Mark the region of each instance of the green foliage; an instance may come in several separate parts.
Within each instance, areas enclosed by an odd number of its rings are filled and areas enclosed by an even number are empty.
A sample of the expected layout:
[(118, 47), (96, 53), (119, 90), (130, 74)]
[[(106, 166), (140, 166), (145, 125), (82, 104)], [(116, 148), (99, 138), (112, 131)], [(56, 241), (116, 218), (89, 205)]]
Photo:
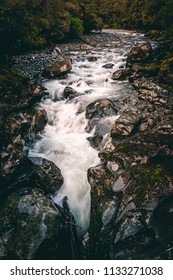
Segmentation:
[(27, 0), (0, 0), (0, 54), (7, 53), (43, 47), (49, 43), (54, 43), (64, 39), (67, 35), (71, 37), (79, 36), (92, 30), (100, 30), (105, 27), (112, 28), (122, 28), (137, 29), (145, 31), (149, 31), (154, 30), (160, 34), (161, 33), (164, 40), (168, 38), (173, 42), (173, 0), (100, 0)]
[(76, 17), (75, 18), (71, 18), (70, 27), (70, 34), (73, 38), (74, 37), (82, 36), (84, 32), (83, 23), (84, 22), (80, 19)]
[(23, 50), (42, 47), (51, 42), (56, 42), (62, 39), (69, 30), (69, 16), (66, 10), (66, 1), (60, 0), (3, 0), (0, 4), (0, 52), (14, 53), (17, 50)]

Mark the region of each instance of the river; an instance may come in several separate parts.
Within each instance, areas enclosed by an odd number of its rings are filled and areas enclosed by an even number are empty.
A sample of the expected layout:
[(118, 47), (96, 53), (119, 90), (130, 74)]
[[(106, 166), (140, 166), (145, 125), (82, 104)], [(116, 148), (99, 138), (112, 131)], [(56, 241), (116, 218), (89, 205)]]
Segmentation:
[[(143, 43), (147, 39), (142, 35), (131, 32), (120, 30), (122, 31), (108, 31), (116, 33), (117, 39), (109, 42), (101, 42), (94, 45), (89, 52), (85, 50), (69, 50), (68, 55), (73, 61), (73, 66), (71, 71), (66, 78), (46, 80), (42, 83), (49, 93), (49, 97), (43, 100), (39, 105), (46, 110), (48, 117), (48, 122), (39, 138), (30, 149), (29, 156), (41, 156), (54, 162), (61, 170), (64, 180), (64, 184), (53, 199), (57, 203), (61, 205), (63, 197), (67, 195), (70, 208), (76, 220), (79, 235), (84, 235), (88, 228), (90, 219), (90, 208), (91, 204), (90, 197), (90, 186), (87, 179), (87, 170), (92, 166), (99, 164), (98, 150), (92, 148), (87, 138), (94, 134), (94, 129), (88, 133), (86, 129), (88, 122), (85, 116), (86, 106), (97, 99), (106, 98), (112, 99), (126, 91), (129, 86), (129, 82), (119, 82), (112, 80), (112, 75), (114, 71), (125, 67), (127, 55), (132, 46)], [(77, 92), (77, 96), (70, 100), (63, 99), (63, 93), (66, 86), (70, 86)], [(102, 118), (102, 124), (106, 125), (108, 128), (114, 123), (118, 116)], [(109, 129), (104, 137), (105, 143), (109, 138)], [(109, 68), (102, 67), (109, 63), (113, 65)], [(92, 57), (97, 58), (90, 62)]]

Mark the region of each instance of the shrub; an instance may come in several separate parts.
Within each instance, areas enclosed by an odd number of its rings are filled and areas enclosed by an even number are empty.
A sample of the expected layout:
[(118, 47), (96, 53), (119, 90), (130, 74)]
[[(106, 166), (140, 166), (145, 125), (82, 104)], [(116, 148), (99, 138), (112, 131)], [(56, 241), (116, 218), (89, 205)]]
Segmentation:
[(70, 27), (70, 37), (78, 37), (83, 35), (84, 30), (83, 26), (83, 22), (80, 18), (74, 17), (76, 18), (71, 18)]

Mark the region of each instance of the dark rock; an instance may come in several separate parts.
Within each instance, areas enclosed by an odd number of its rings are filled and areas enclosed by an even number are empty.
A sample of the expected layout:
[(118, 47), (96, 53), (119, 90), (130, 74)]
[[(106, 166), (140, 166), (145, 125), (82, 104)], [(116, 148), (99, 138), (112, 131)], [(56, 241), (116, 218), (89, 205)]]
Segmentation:
[(94, 62), (97, 61), (98, 58), (94, 56), (92, 56), (88, 58), (89, 63), (90, 62)]
[(33, 117), (34, 121), (33, 119), (35, 133), (41, 132), (44, 128), (47, 122), (47, 114), (45, 110), (41, 108), (40, 108), (36, 109), (36, 110)]
[(133, 81), (133, 85), (137, 90), (139, 93), (139, 98), (152, 104), (158, 105), (160, 106), (169, 107), (169, 103), (166, 101), (165, 97), (166, 91), (161, 88), (160, 86), (155, 84), (151, 79), (147, 79), (143, 77), (141, 78), (137, 78)]
[(21, 158), (20, 160), (9, 159), (8, 153), (2, 160), (2, 167), (3, 167), (0, 178), (1, 179), (0, 192), (0, 201), (4, 200), (5, 197), (16, 190), (20, 188), (27, 187), (32, 189), (35, 186), (40, 189), (42, 189), (46, 193), (50, 193), (54, 194), (59, 190), (62, 185), (64, 181), (59, 168), (52, 162), (46, 159), (39, 157), (33, 157), (29, 159), (25, 159)]
[(103, 139), (103, 136), (100, 134), (96, 135), (92, 136), (94, 137), (90, 137), (86, 138), (88, 139), (90, 143), (93, 148), (98, 148), (101, 143)]
[[(151, 229), (148, 229), (148, 221), (150, 218), (150, 213), (139, 211), (131, 210), (129, 209), (126, 213), (126, 217), (122, 221), (117, 223), (117, 230), (111, 233), (111, 238), (115, 237), (114, 244), (109, 248), (108, 253), (109, 258), (114, 259), (141, 259), (141, 255), (143, 254), (143, 259), (150, 259), (150, 254), (148, 250), (157, 246), (157, 241), (155, 236), (155, 232)], [(140, 241), (143, 240), (143, 242)]]
[[(156, 163), (155, 165), (144, 162), (143, 156), (149, 148), (149, 153), (155, 153), (153, 146), (150, 139), (147, 140), (151, 144), (145, 147), (142, 143), (137, 144), (140, 138), (136, 135), (136, 141), (129, 143), (125, 142), (118, 145), (114, 151), (100, 154), (102, 164), (98, 166), (91, 168), (88, 173), (88, 179), (91, 185), (91, 198), (92, 202), (91, 209), (91, 220), (89, 232), (89, 239), (88, 244), (90, 252), (89, 254), (90, 258), (99, 259), (149, 259), (157, 257), (166, 250), (167, 246), (160, 248), (160, 242), (157, 237), (155, 231), (169, 237), (169, 244), (173, 239), (172, 232), (169, 234), (164, 233), (164, 221), (162, 229), (155, 230), (157, 226), (159, 228), (160, 211), (154, 210), (159, 200), (171, 189), (172, 183), (169, 187), (169, 182), (164, 175), (164, 171), (161, 166)], [(114, 189), (114, 185), (120, 177), (125, 176), (128, 172), (128, 176), (124, 177), (123, 187), (116, 191)], [(171, 214), (168, 214), (172, 201), (170, 198), (170, 203), (165, 203), (164, 206), (167, 212), (166, 216), (170, 219), (169, 226), (171, 223)], [(158, 214), (151, 217), (153, 211)], [(136, 165), (130, 164), (136, 161)]]
[[(59, 190), (62, 185), (64, 181), (60, 169), (52, 162), (46, 159), (39, 157), (30, 157), (29, 160), (31, 161), (32, 165), (32, 171), (35, 175), (37, 181), (37, 184), (47, 193), (55, 193)], [(34, 175), (32, 175), (32, 179), (33, 177)]]
[(54, 61), (53, 61), (44, 68), (43, 72), (43, 76), (48, 78), (52, 78), (64, 75), (72, 69), (72, 63), (71, 59), (65, 59), (61, 58), (63, 59), (58, 59)]
[(105, 116), (109, 116), (116, 115), (117, 111), (117, 109), (112, 101), (108, 99), (103, 99), (95, 101), (87, 106), (86, 111), (86, 118), (90, 119), (97, 118), (101, 118)]
[(116, 64), (112, 63), (108, 63), (102, 66), (102, 67), (107, 69), (112, 68), (114, 68), (112, 67)]
[(132, 48), (129, 54), (128, 53), (127, 62), (127, 68), (128, 66), (131, 70), (131, 66), (135, 64), (133, 63), (142, 63), (148, 61), (150, 58), (151, 60), (152, 52), (152, 48), (150, 43), (148, 42), (146, 43), (143, 44), (143, 45)]
[(71, 99), (75, 97), (76, 97), (77, 93), (72, 87), (68, 86), (66, 87), (65, 87), (63, 95), (65, 99), (69, 99), (67, 98)]
[(172, 193), (171, 193), (167, 195), (167, 197), (162, 200), (154, 210), (152, 219), (152, 223), (155, 230), (157, 234), (157, 237), (159, 241), (164, 247), (168, 245), (173, 239), (173, 195)]
[(129, 110), (127, 111), (122, 113), (122, 114), (119, 118), (115, 123), (113, 127), (112, 126), (111, 135), (114, 138), (121, 138), (130, 136), (135, 130), (139, 125), (141, 118), (138, 112), (134, 110)]
[(27, 107), (40, 99), (43, 95), (43, 88), (40, 84), (35, 81), (34, 82), (32, 81), (27, 77), (23, 74), (13, 69), (2, 69), (0, 72), (0, 90), (1, 106), (3, 105), (4, 112), (13, 112), (11, 111), (22, 109)]
[(1, 208), (0, 215), (0, 251), (1, 259), (67, 259), (72, 258), (72, 248), (70, 244), (72, 237), (69, 229), (67, 230), (60, 211), (56, 208), (51, 200), (43, 195), (41, 191), (37, 189), (27, 190), (29, 189), (24, 189), (12, 194)]
[(7, 181), (15, 171), (20, 165), (23, 160), (23, 158), (27, 156), (28, 152), (28, 146), (27, 146), (29, 142), (34, 140), (38, 132), (42, 131), (47, 121), (47, 115), (44, 109), (37, 109), (29, 113), (28, 114), (26, 110), (20, 113), (9, 113), (6, 118), (6, 122), (3, 123), (4, 128), (3, 129), (4, 132), (2, 140), (3, 147), (0, 151), (0, 155), (7, 155), (0, 158), (1, 169), (0, 172), (0, 178), (5, 178), (6, 176)]
[(121, 70), (118, 70), (113, 73), (112, 79), (115, 80), (120, 80), (120, 81), (128, 79), (131, 73), (129, 69), (125, 69)]

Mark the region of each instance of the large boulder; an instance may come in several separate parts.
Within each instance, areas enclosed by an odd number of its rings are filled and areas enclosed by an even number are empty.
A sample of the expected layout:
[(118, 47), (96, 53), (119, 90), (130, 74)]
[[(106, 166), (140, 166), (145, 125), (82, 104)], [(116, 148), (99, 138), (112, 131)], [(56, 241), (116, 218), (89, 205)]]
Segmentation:
[(45, 76), (47, 78), (52, 78), (60, 76), (67, 73), (68, 72), (72, 69), (72, 63), (71, 59), (65, 58), (60, 58), (62, 59), (57, 59), (53, 61), (44, 68), (43, 72), (43, 76)]
[(105, 99), (107, 98), (103, 99), (97, 100), (88, 105), (86, 109), (86, 117), (87, 119), (91, 119), (95, 118), (99, 119), (103, 117), (116, 115), (118, 110), (117, 109), (115, 106), (114, 102), (109, 99)]
[[(29, 158), (31, 165), (31, 179), (37, 182), (38, 186), (43, 189), (46, 193), (55, 193), (59, 190), (62, 185), (64, 181), (61, 171), (54, 163), (48, 160), (41, 157), (31, 157)], [(34, 178), (35, 176), (35, 180)]]
[(4, 159), (2, 161), (3, 172), (2, 172), (0, 177), (1, 181), (0, 188), (0, 201), (1, 201), (12, 192), (20, 188), (27, 187), (32, 189), (36, 184), (39, 189), (42, 189), (45, 193), (54, 194), (59, 190), (62, 185), (64, 180), (61, 173), (60, 169), (52, 162), (46, 159), (39, 157), (31, 157), (28, 159), (21, 159), (18, 163), (12, 159), (7, 155), (4, 155)]
[(171, 259), (173, 255), (166, 251), (173, 242), (173, 235), (172, 214), (170, 210), (173, 202), (171, 194), (169, 199), (163, 200), (163, 198), (172, 192), (173, 179), (169, 175), (170, 173), (166, 166), (169, 157), (165, 157), (165, 165), (162, 165), (163, 161), (162, 156), (156, 157), (158, 143), (154, 148), (154, 141), (151, 137), (158, 139), (157, 135), (152, 135), (152, 137), (149, 132), (142, 140), (139, 136), (135, 136), (132, 141), (127, 141), (117, 144), (114, 151), (100, 153), (101, 165), (89, 169), (88, 174), (88, 179), (91, 185), (91, 219), (89, 231), (89, 238), (87, 246), (89, 247), (87, 258), (98, 259), (145, 259), (162, 258), (161, 255)]
[(0, 258), (3, 259), (56, 259), (71, 259), (73, 255), (71, 243), (73, 242), (74, 247), (75, 240), (73, 235), (75, 233), (69, 229), (67, 224), (65, 224), (65, 215), (62, 219), (62, 212), (53, 203), (51, 199), (43, 195), (42, 191), (36, 189), (22, 189), (10, 195), (5, 203), (1, 208), (0, 215)]
[(0, 160), (1, 168), (0, 173), (1, 183), (3, 182), (2, 178), (7, 182), (14, 172), (15, 172), (22, 162), (24, 157), (26, 157), (28, 153), (28, 143), (36, 138), (37, 133), (42, 131), (47, 121), (47, 115), (44, 109), (39, 108), (32, 110), (32, 112), (27, 112), (27, 110), (23, 110), (23, 112), (7, 113), (6, 120), (3, 124), (3, 137), (1, 143), (4, 146), (0, 147)]
[(122, 138), (130, 136), (131, 134), (135, 132), (135, 130), (139, 125), (141, 117), (140, 117), (138, 112), (134, 109), (135, 110), (127, 110), (123, 112), (115, 123), (113, 127), (112, 126), (111, 135), (114, 138)]
[(127, 59), (127, 67), (131, 68), (135, 63), (141, 63), (148, 62), (150, 58), (151, 60), (152, 54), (152, 47), (150, 43), (148, 42), (145, 43), (140, 46), (134, 47), (133, 47), (129, 53)]

